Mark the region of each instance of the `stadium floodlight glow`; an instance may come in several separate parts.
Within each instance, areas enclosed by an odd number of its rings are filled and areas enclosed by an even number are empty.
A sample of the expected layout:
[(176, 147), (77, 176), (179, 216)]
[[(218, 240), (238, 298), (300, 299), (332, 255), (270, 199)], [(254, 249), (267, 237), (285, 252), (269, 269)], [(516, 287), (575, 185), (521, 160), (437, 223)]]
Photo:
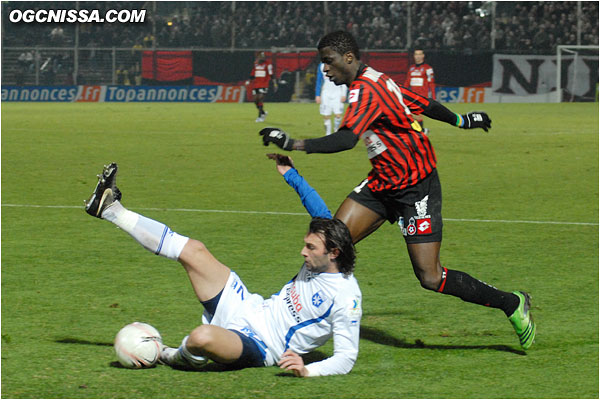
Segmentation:
[[(565, 59), (563, 56), (563, 52), (568, 54), (568, 57), (572, 59), (573, 64), (573, 68), (571, 68), (571, 75), (569, 81), (571, 84), (572, 88), (574, 88), (578, 78), (578, 60), (582, 52), (586, 55), (592, 55), (598, 58), (599, 52), (599, 45), (557, 45), (556, 62), (556, 102), (563, 102), (562, 75), (563, 63)], [(571, 102), (575, 96), (574, 95), (574, 90), (571, 90), (572, 94)]]
[(487, 2), (483, 2), (480, 8), (475, 9), (475, 13), (479, 15), (479, 17), (483, 18), (491, 14), (491, 10), (493, 6), (491, 1), (485, 1)]

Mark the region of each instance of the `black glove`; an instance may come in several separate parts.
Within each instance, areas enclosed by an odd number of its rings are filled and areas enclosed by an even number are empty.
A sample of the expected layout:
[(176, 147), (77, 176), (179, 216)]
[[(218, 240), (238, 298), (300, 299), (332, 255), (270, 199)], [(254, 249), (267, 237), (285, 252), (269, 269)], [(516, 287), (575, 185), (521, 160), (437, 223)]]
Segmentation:
[(295, 140), (290, 137), (287, 133), (279, 129), (275, 128), (263, 128), (259, 133), (262, 137), (263, 142), (264, 146), (268, 146), (270, 143), (274, 143), (280, 148), (284, 150), (291, 151)]
[(464, 115), (460, 115), (463, 121), (461, 128), (468, 129), (482, 128), (487, 132), (491, 127), (491, 120), (488, 115), (484, 112), (471, 112)]

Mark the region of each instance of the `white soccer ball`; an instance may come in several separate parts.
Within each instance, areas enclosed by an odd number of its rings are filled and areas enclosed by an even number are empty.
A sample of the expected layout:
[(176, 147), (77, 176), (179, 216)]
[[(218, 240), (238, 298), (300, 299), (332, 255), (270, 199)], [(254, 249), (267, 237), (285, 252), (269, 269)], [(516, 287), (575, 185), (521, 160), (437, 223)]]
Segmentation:
[(119, 363), (127, 368), (132, 368), (136, 369), (153, 367), (157, 362), (159, 358), (162, 346), (162, 339), (160, 333), (152, 326), (148, 324), (139, 322), (134, 322), (122, 328), (115, 337), (114, 347)]

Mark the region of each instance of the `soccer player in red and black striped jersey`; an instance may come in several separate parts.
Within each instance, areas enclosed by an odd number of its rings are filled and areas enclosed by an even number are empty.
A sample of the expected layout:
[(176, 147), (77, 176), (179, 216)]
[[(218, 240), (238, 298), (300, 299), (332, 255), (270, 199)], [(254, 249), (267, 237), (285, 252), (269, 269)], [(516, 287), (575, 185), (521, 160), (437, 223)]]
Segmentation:
[(314, 139), (295, 140), (278, 128), (266, 128), (260, 131), (264, 146), (273, 143), (285, 150), (300, 150), (309, 153), (332, 153), (352, 149), (362, 137), (372, 168), (366, 179), (353, 190), (340, 206), (335, 215), (347, 225), (355, 243), (377, 230), (386, 220), (398, 225), (404, 237), (415, 274), (424, 288), (458, 297), (465, 301), (500, 309), (508, 316), (525, 350), (532, 345), (535, 334), (535, 326), (529, 312), (530, 296), (523, 292), (503, 292), (463, 272), (444, 268), (439, 261), (442, 236), (442, 202), (441, 187), (436, 168), (436, 156), (430, 141), (412, 115), (420, 114), (466, 129), (483, 128), (486, 132), (491, 126), (491, 121), (485, 112), (473, 112), (463, 115), (456, 114), (433, 99), (424, 97), (398, 85), (386, 75), (371, 68), (361, 62), (359, 48), (354, 38), (344, 30), (324, 35), (317, 46), (327, 75), (337, 85), (345, 84), (349, 87), (348, 106), (340, 129), (332, 135)]

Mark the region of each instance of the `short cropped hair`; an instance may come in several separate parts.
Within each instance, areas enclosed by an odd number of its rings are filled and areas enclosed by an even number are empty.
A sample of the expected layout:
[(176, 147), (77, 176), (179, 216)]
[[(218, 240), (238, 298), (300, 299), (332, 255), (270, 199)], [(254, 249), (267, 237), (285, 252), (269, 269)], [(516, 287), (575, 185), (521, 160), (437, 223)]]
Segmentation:
[(325, 47), (330, 47), (337, 52), (342, 55), (349, 51), (353, 53), (358, 61), (360, 58), (360, 54), (359, 47), (355, 39), (348, 31), (339, 31), (332, 32), (327, 34), (321, 38), (317, 46), (318, 51), (319, 50)]
[(308, 233), (322, 234), (325, 240), (325, 246), (328, 253), (338, 248), (339, 254), (336, 259), (338, 270), (345, 275), (349, 275), (354, 271), (356, 254), (354, 245), (352, 241), (351, 235), (346, 225), (338, 219), (313, 218), (310, 224)]

